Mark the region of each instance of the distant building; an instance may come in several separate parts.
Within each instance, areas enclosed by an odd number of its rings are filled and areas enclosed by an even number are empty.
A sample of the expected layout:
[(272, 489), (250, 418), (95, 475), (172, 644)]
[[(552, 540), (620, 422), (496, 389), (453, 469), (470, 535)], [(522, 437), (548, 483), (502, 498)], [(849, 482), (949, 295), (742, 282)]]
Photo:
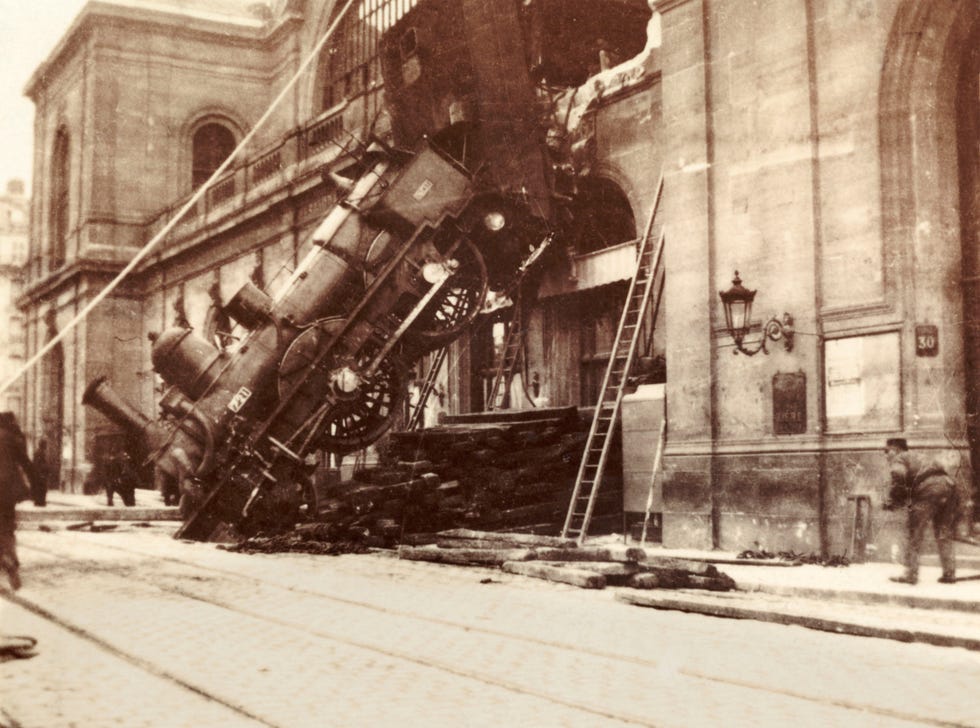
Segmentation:
[[(7, 182), (5, 193), (0, 196), (0, 382), (5, 382), (19, 370), (24, 362), (26, 347), (23, 316), (16, 306), (24, 281), (24, 267), (28, 258), (28, 233), (30, 201), (26, 196), (23, 181), (14, 179)], [(0, 410), (13, 411), (20, 420), (24, 417), (24, 383), (21, 379), (0, 396)]]
[[(851, 544), (856, 496), (879, 504), (885, 490), (880, 442), (897, 435), (946, 459), (959, 478), (969, 482), (980, 459), (980, 158), (979, 153), (980, 5), (929, 0), (859, 0), (825, 3), (796, 0), (655, 0), (647, 48), (631, 61), (601, 46), (567, 116), (570, 144), (590, 216), (561, 264), (549, 272), (527, 317), (527, 382), (517, 381), (509, 404), (593, 405), (614, 332), (637, 237), (651, 211), (659, 170), (665, 170), (664, 201), (657, 220), (667, 229), (665, 293), (655, 333), (642, 339), (648, 361), (664, 356), (669, 423), (662, 494), (656, 496), (666, 546), (846, 551)], [(341, 2), (199, 0), (90, 2), (26, 88), (37, 108), (31, 251), (24, 293), (28, 351), (42, 347), (165, 223), (253, 125), (332, 22)], [(76, 488), (113, 431), (103, 418), (77, 404), (86, 382), (102, 373), (150, 415), (157, 397), (146, 335), (179, 321), (220, 340), (227, 326), (218, 305), (250, 277), (274, 293), (309, 243), (309, 234), (337, 194), (326, 174), (350, 162), (343, 148), (387, 129), (377, 51), (377, 37), (416, 0), (361, 0), (306, 76), (243, 155), (145, 264), (27, 378), (27, 428), (57, 441), (65, 482)], [(451, 352), (439, 407), (451, 412), (482, 409), (508, 313)], [(771, 355), (735, 356), (718, 291), (729, 288), (735, 269), (757, 294), (748, 339), (755, 342), (770, 314), (792, 314), (797, 331), (793, 350), (771, 343)], [(871, 543), (886, 557), (902, 535), (901, 516), (876, 513)], [(405, 38), (405, 83), (413, 83), (421, 66), (409, 57), (432, 39)], [(562, 5), (558, 0), (532, 0), (521, 7), (547, 16)], [(622, 0), (622, 5), (647, 11), (646, 0)]]

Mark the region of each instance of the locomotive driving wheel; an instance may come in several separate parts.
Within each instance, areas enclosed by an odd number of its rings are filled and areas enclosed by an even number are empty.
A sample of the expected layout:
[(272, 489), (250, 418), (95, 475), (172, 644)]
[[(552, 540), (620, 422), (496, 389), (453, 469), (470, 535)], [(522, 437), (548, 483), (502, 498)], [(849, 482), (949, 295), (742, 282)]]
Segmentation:
[(410, 331), (411, 335), (429, 348), (439, 347), (457, 337), (475, 318), (482, 308), (487, 295), (488, 277), (485, 260), (476, 245), (468, 237), (456, 240), (442, 252), (440, 264), (453, 271), (451, 275), (421, 313)]
[(329, 410), (323, 420), (320, 443), (323, 448), (336, 453), (350, 452), (368, 446), (380, 437), (390, 426), (393, 418), (398, 411), (405, 394), (405, 378), (403, 365), (394, 357), (387, 357), (378, 365), (374, 375), (360, 381), (359, 385), (350, 397), (338, 400)]

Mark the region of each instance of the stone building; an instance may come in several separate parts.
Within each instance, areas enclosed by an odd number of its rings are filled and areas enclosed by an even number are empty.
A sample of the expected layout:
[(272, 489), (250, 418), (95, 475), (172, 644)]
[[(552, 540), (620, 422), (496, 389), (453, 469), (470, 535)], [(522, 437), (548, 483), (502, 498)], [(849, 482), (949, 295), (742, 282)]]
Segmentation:
[[(24, 364), (25, 344), (23, 316), (14, 303), (19, 297), (23, 283), (23, 268), (27, 260), (28, 248), (28, 221), (30, 202), (26, 195), (23, 181), (15, 179), (7, 182), (5, 194), (0, 195), (0, 381), (7, 382)], [(20, 420), (24, 414), (23, 382), (17, 381), (0, 398), (0, 410), (13, 411)]]
[[(972, 482), (971, 459), (979, 455), (978, 200), (978, 6), (971, 0), (661, 0), (621, 2), (647, 13), (646, 47), (627, 56), (597, 46), (589, 79), (565, 79), (565, 123), (588, 223), (544, 278), (527, 316), (526, 363), (508, 404), (592, 405), (631, 270), (633, 244), (650, 214), (661, 169), (665, 194), (655, 222), (666, 234), (666, 282), (655, 329), (643, 337), (646, 360), (664, 358), (669, 431), (660, 499), (665, 546), (847, 551), (852, 547), (855, 504), (866, 498), (872, 510), (870, 541), (884, 559), (899, 547), (902, 515), (878, 510), (886, 488), (881, 444), (893, 435), (941, 455), (964, 483)], [(260, 116), (329, 26), (339, 3), (287, 0), (258, 4), (226, 0), (152, 3), (90, 2), (28, 84), (37, 108), (34, 206), (29, 274), (24, 295), (29, 351), (44, 345), (166, 222)], [(107, 422), (77, 405), (86, 381), (107, 371), (124, 394), (151, 414), (156, 394), (146, 335), (179, 321), (233, 346), (218, 304), (249, 277), (274, 292), (308, 244), (309, 233), (336, 195), (327, 175), (349, 163), (347, 149), (387, 130), (377, 52), (378, 34), (414, 4), (410, 0), (361, 0), (315, 64), (241, 156), (139, 270), (27, 378), (28, 428), (58, 441), (65, 481), (77, 488), (96, 453), (114, 435)], [(508, 315), (503, 311), (450, 353), (437, 407), (451, 412), (480, 409)], [(735, 355), (719, 291), (729, 288), (736, 271), (755, 296), (755, 315), (743, 348), (754, 349), (770, 315), (795, 321), (793, 347), (770, 341), (765, 355)], [(541, 13), (557, 13), (560, 3), (534, 0)]]

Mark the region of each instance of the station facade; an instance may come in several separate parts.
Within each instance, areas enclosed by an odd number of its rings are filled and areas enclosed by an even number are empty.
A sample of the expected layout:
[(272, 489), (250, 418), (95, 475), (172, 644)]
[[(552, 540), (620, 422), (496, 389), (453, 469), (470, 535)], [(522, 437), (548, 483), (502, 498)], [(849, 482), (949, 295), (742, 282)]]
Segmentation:
[[(902, 515), (879, 510), (887, 487), (882, 449), (885, 437), (906, 436), (914, 448), (935, 451), (964, 484), (972, 484), (971, 458), (980, 456), (978, 282), (980, 12), (972, 1), (877, 0), (621, 0), (645, 12), (645, 47), (637, 56), (600, 44), (588, 80), (563, 92), (565, 139), (589, 212), (586, 233), (566, 242), (526, 307), (525, 360), (506, 403), (511, 407), (593, 405), (632, 271), (633, 251), (651, 213), (661, 175), (664, 192), (653, 226), (665, 236), (665, 288), (641, 338), (644, 381), (665, 383), (668, 431), (659, 504), (665, 546), (845, 552), (852, 548), (856, 505), (870, 505), (870, 543), (884, 559), (901, 547)], [(28, 354), (56, 335), (173, 216), (248, 132), (330, 27), (342, 3), (281, 0), (265, 4), (203, 0), (179, 3), (89, 2), (26, 88), (37, 107), (31, 248), (24, 294)], [(80, 404), (82, 390), (93, 377), (109, 373), (119, 391), (152, 416), (161, 387), (150, 366), (148, 334), (181, 323), (228, 347), (236, 341), (220, 305), (249, 278), (274, 294), (310, 244), (310, 233), (339, 194), (330, 180), (367, 138), (389, 134), (377, 49), (379, 34), (416, 3), (412, 0), (360, 0), (307, 73), (235, 162), (133, 275), (63, 340), (25, 380), (29, 435), (57, 444), (65, 487), (79, 491), (101, 449), (113, 447), (113, 427)], [(428, 415), (480, 410), (509, 317), (501, 308), (451, 351)], [(793, 320), (792, 347), (769, 341), (767, 353), (736, 354), (718, 292), (730, 288), (735, 271), (756, 296), (746, 348), (754, 348), (770, 315)], [(560, 12), (561, 2), (535, 1), (541, 12)]]

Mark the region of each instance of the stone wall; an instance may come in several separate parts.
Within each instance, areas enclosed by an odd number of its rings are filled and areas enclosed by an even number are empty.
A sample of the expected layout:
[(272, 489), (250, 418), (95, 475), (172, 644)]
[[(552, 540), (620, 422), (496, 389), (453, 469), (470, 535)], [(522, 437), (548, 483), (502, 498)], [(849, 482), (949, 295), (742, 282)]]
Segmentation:
[[(954, 205), (941, 208), (935, 192), (956, 186), (955, 128), (949, 86), (956, 88), (956, 18), (967, 10), (910, 0), (899, 2), (662, 0), (663, 129), (667, 175), (667, 349), (670, 426), (665, 488), (665, 545), (749, 549), (756, 540), (770, 548), (843, 551), (848, 545), (855, 494), (870, 494), (877, 519), (886, 472), (880, 449), (886, 435), (905, 435), (914, 446), (939, 451), (966, 464), (960, 236)], [(770, 342), (770, 355), (734, 356), (717, 291), (728, 287), (736, 269), (749, 289), (757, 289), (750, 342), (759, 341), (761, 323), (771, 315), (792, 314), (797, 331), (792, 351)], [(884, 136), (902, 73), (914, 85), (914, 65), (934, 67), (914, 106), (922, 116), (914, 125), (948, 132), (926, 143), (905, 141), (906, 155), (891, 157), (888, 149), (902, 140)], [(771, 385), (775, 374), (797, 372), (805, 375), (805, 431), (794, 435), (776, 434)], [(910, 230), (889, 196), (920, 181), (924, 187), (915, 196), (921, 212)], [(882, 515), (875, 533), (877, 553), (889, 557), (899, 535), (893, 515)], [(916, 326), (935, 325), (941, 342), (936, 356), (916, 355)], [(889, 75), (890, 61), (909, 41), (893, 28), (922, 32), (922, 45)], [(913, 164), (915, 172), (889, 188), (894, 163)], [(970, 479), (969, 465), (959, 464), (959, 478)]]

